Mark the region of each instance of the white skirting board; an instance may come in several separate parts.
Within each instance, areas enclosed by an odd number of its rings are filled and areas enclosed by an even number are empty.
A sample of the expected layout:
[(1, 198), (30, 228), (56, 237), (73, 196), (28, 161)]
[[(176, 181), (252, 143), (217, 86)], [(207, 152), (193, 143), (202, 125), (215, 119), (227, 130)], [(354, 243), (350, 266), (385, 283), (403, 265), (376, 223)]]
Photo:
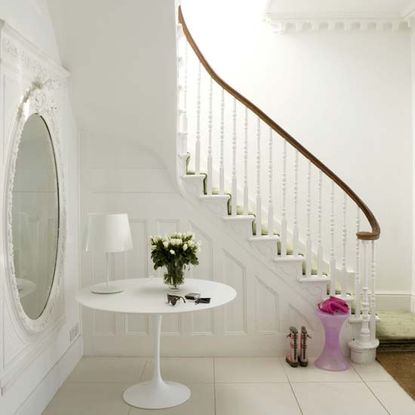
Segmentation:
[(57, 391), (76, 366), (83, 354), (83, 340), (80, 335), (72, 344), (57, 363), (53, 366), (46, 376), (42, 380), (33, 392), (29, 396), (16, 412), (17, 415), (41, 415)]

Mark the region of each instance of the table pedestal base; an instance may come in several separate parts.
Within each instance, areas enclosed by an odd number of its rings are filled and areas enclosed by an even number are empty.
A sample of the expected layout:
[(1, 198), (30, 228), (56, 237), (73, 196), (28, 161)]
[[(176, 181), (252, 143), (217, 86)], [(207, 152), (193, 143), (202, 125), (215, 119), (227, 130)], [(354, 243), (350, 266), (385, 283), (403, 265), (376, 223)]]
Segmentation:
[(164, 381), (161, 376), (160, 369), (160, 343), (161, 325), (162, 315), (152, 315), (154, 343), (154, 368), (152, 380), (134, 385), (128, 388), (123, 395), (124, 401), (128, 404), (135, 407), (146, 409), (162, 409), (176, 406), (182, 404), (190, 398), (191, 392), (187, 386), (174, 382)]
[(161, 409), (176, 406), (182, 404), (190, 398), (191, 392), (188, 387), (179, 383), (162, 381), (159, 383), (154, 383), (151, 381), (134, 385), (128, 388), (123, 395), (124, 401), (128, 404), (135, 407), (147, 409)]

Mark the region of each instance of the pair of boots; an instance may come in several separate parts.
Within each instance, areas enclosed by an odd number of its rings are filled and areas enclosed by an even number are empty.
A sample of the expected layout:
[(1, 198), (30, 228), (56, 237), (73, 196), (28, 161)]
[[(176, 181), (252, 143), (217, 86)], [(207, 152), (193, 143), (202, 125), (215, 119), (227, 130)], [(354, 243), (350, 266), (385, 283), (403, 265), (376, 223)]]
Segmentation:
[(296, 367), (299, 365), (305, 368), (308, 364), (307, 349), (307, 339), (311, 338), (308, 334), (305, 326), (301, 326), (300, 343), (300, 350), (298, 350), (298, 338), (299, 336), (297, 328), (292, 326), (289, 328), (290, 332), (287, 336), (290, 340), (290, 348), (289, 352), (286, 357), (286, 362), (292, 367)]

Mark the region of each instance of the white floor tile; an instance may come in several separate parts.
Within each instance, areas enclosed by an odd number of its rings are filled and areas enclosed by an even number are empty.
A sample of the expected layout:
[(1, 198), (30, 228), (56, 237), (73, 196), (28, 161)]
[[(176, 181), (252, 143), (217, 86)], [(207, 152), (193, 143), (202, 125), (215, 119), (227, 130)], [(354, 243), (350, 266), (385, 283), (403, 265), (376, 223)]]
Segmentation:
[(336, 415), (354, 415), (358, 414), (371, 415), (387, 415), (387, 412), (365, 384), (361, 382), (357, 383), (344, 382), (326, 383), (321, 383), (313, 382), (311, 383), (293, 383), (292, 385), (302, 411), (304, 415), (321, 415), (325, 414)]
[(287, 377), (283, 369), (279, 358), (215, 358), (215, 382), (229, 383), (244, 382), (250, 383), (257, 382), (288, 382)]
[(99, 383), (67, 382), (57, 393), (42, 415), (128, 415), (129, 407), (123, 400), (122, 395), (124, 391), (129, 385), (120, 383), (107, 383), (101, 382)]
[(415, 415), (415, 403), (413, 399), (394, 381), (391, 382), (369, 382), (367, 383), (369, 387), (375, 394), (385, 407), (389, 411), (391, 415)]
[(364, 381), (392, 381), (393, 379), (383, 367), (376, 361), (368, 365), (353, 364), (353, 367), (357, 373), (361, 376)]
[(141, 378), (146, 361), (147, 360), (142, 358), (110, 357), (83, 357), (68, 379), (69, 381), (84, 382), (112, 382), (137, 383)]
[(274, 415), (278, 414), (289, 415), (297, 415), (301, 413), (290, 386), (288, 383), (235, 383), (231, 384), (225, 383), (220, 384), (216, 384), (216, 415)]
[(160, 410), (147, 410), (136, 408), (131, 408), (129, 414), (130, 415), (142, 415), (146, 414), (157, 415), (214, 415), (214, 384), (195, 384), (193, 385), (187, 385), (191, 390), (191, 396), (189, 400), (183, 404), (176, 407)]
[[(161, 372), (163, 379), (187, 384), (206, 383), (214, 383), (213, 370), (213, 358), (163, 358), (161, 361)], [(150, 360), (144, 371), (143, 379), (148, 380), (152, 378), (153, 364)]]
[(361, 382), (361, 378), (352, 367), (344, 371), (331, 371), (320, 369), (314, 366), (313, 360), (310, 359), (309, 365), (306, 367), (299, 367), (294, 368), (290, 366), (285, 362), (285, 358), (281, 358), (281, 362), (290, 382)]

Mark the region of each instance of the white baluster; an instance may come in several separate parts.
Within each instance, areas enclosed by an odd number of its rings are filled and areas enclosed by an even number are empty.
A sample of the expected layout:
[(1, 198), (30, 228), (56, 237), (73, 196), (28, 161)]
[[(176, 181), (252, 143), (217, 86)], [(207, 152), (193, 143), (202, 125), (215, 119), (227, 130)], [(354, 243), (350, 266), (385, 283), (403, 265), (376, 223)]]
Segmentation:
[(287, 143), (285, 139), (283, 142), (283, 161), (282, 184), (282, 205), (281, 228), (281, 233), (280, 237), (281, 249), (281, 256), (287, 256), (287, 226), (286, 207), (287, 185)]
[(311, 267), (312, 261), (312, 252), (311, 229), (311, 163), (309, 160), (308, 164), (307, 183), (307, 200), (306, 205), (307, 213), (306, 211), (307, 218), (306, 241), (306, 251), (305, 255), (306, 267), (306, 277), (310, 277), (312, 273)]
[(335, 246), (335, 219), (334, 221), (335, 215), (335, 184), (333, 180), (331, 183), (331, 190), (330, 203), (331, 207), (330, 212), (330, 237), (331, 241), (330, 246), (330, 259), (329, 263), (330, 277), (330, 295), (334, 296), (336, 289), (336, 269)]
[(225, 97), (224, 90), (222, 87), (221, 94), (221, 109), (220, 132), (220, 194), (224, 194), (225, 190), (224, 189), (224, 133), (225, 111)]
[(243, 210), (245, 215), (247, 215), (249, 210), (248, 187), (248, 109), (249, 108), (245, 107), (244, 128), (244, 206)]
[[(355, 315), (355, 318), (360, 318), (361, 306), (361, 302), (360, 295), (361, 297), (360, 265), (360, 240), (356, 237), (356, 262), (355, 266), (354, 293)], [(356, 233), (360, 231), (360, 209), (357, 205), (356, 224)]]
[(343, 204), (343, 216), (342, 239), (342, 258), (341, 271), (342, 275), (341, 288), (341, 295), (344, 300), (347, 295), (347, 257), (346, 259), (347, 251), (347, 197), (348, 197), (346, 193), (344, 193)]
[(373, 343), (376, 339), (376, 281), (376, 262), (375, 241), (371, 241), (371, 286), (370, 291), (371, 289), (370, 302), (370, 328), (371, 342)]
[(210, 195), (212, 194), (213, 171), (212, 164), (212, 138), (213, 116), (213, 80), (210, 76), (209, 89), (209, 107), (208, 112), (209, 110), (208, 117), (208, 145), (207, 168), (207, 176), (206, 180), (207, 188), (207, 194)]
[(370, 335), (370, 330), (369, 323), (370, 325), (369, 305), (369, 277), (367, 267), (367, 249), (368, 241), (362, 241), (363, 248), (362, 251), (362, 275), (363, 279), (362, 284), (362, 300), (361, 304), (362, 314), (362, 322), (361, 329), (359, 337), (359, 344), (366, 344), (370, 343), (371, 336)]
[(257, 161), (256, 165), (257, 169), (257, 179), (256, 212), (256, 235), (261, 237), (262, 231), (262, 217), (261, 186), (261, 125), (261, 121), (259, 117), (257, 120), (257, 153), (256, 157)]
[(323, 188), (322, 186), (323, 174), (321, 170), (319, 170), (318, 183), (318, 231), (317, 254), (317, 274), (320, 278), (323, 274), (323, 255), (322, 234), (322, 198)]
[(201, 147), (200, 143), (201, 133), (201, 64), (199, 60), (198, 66), (197, 89), (197, 103), (196, 126), (196, 131), (195, 166), (195, 173), (200, 175), (200, 167)]
[(237, 213), (237, 177), (236, 173), (237, 145), (237, 138), (236, 125), (237, 115), (236, 100), (234, 97), (233, 104), (233, 123), (232, 146), (232, 189), (231, 210), (231, 214), (235, 216)]
[(184, 111), (182, 121), (182, 131), (184, 134), (183, 149), (183, 153), (187, 153), (188, 131), (188, 118), (187, 116), (188, 106), (188, 52), (189, 46), (186, 40), (184, 48), (184, 77), (183, 100), (183, 107)]
[(274, 225), (273, 202), (273, 153), (272, 155), (273, 149), (273, 132), (270, 127), (269, 134), (269, 153), (268, 176), (269, 187), (268, 210), (268, 235), (273, 237), (274, 231)]
[(294, 173), (294, 199), (293, 234), (293, 256), (297, 256), (299, 252), (299, 240), (298, 217), (298, 181), (299, 159), (299, 154), (297, 150), (295, 150)]

